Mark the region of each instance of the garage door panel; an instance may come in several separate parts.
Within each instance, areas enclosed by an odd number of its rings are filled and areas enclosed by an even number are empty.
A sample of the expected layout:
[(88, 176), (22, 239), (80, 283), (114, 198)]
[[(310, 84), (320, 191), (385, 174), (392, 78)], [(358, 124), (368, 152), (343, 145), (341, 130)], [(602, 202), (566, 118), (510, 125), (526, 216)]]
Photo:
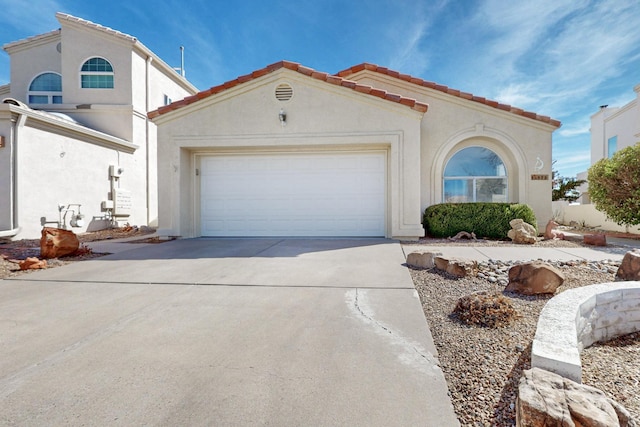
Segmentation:
[(240, 156), (214, 156), (201, 158), (201, 230), (203, 236), (381, 236), (385, 235), (386, 177), (386, 155), (380, 152), (357, 153), (252, 155)]

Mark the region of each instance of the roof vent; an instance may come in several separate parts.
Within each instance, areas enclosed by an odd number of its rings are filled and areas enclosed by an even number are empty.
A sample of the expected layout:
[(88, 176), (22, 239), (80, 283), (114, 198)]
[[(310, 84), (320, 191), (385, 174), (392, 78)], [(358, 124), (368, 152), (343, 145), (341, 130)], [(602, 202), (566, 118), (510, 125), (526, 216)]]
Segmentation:
[(290, 85), (286, 83), (281, 83), (283, 84), (278, 85), (275, 90), (275, 95), (276, 99), (283, 102), (288, 101), (292, 98), (293, 94), (293, 89)]

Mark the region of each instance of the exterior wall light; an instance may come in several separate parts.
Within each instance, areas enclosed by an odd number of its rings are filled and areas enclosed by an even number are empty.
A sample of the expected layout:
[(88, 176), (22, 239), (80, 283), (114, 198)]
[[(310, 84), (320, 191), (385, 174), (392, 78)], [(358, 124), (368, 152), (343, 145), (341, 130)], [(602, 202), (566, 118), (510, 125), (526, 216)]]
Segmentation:
[(282, 109), (280, 109), (279, 115), (279, 119), (283, 128), (286, 124), (287, 115), (286, 112)]

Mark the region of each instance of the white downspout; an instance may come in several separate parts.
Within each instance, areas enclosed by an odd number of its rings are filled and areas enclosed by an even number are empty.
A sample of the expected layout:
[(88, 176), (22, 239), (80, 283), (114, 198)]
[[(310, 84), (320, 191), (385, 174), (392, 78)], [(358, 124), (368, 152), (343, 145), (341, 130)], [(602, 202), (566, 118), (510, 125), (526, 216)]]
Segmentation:
[(21, 114), (12, 115), (11, 120), (12, 123), (9, 141), (10, 147), (10, 183), (9, 187), (10, 193), (10, 230), (0, 230), (0, 238), (12, 237), (18, 234), (22, 230), (18, 223), (18, 215), (17, 170), (17, 151), (18, 129), (23, 126), (26, 119), (26, 117)]
[(145, 62), (145, 141), (146, 163), (146, 171), (145, 175), (146, 181), (146, 223), (147, 227), (151, 223), (150, 211), (151, 207), (150, 196), (150, 152), (149, 154), (150, 146), (150, 122), (148, 116), (150, 109), (150, 65), (153, 60), (152, 56), (148, 56)]

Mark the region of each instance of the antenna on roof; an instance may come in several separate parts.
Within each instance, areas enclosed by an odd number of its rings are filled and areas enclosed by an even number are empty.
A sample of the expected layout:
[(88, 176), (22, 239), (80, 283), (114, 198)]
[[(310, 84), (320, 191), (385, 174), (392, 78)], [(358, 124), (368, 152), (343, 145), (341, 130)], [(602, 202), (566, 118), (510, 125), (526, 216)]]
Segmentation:
[(187, 76), (186, 75), (184, 65), (184, 46), (180, 46), (181, 58), (181, 63), (180, 67), (174, 67), (174, 71), (175, 70), (183, 77)]

